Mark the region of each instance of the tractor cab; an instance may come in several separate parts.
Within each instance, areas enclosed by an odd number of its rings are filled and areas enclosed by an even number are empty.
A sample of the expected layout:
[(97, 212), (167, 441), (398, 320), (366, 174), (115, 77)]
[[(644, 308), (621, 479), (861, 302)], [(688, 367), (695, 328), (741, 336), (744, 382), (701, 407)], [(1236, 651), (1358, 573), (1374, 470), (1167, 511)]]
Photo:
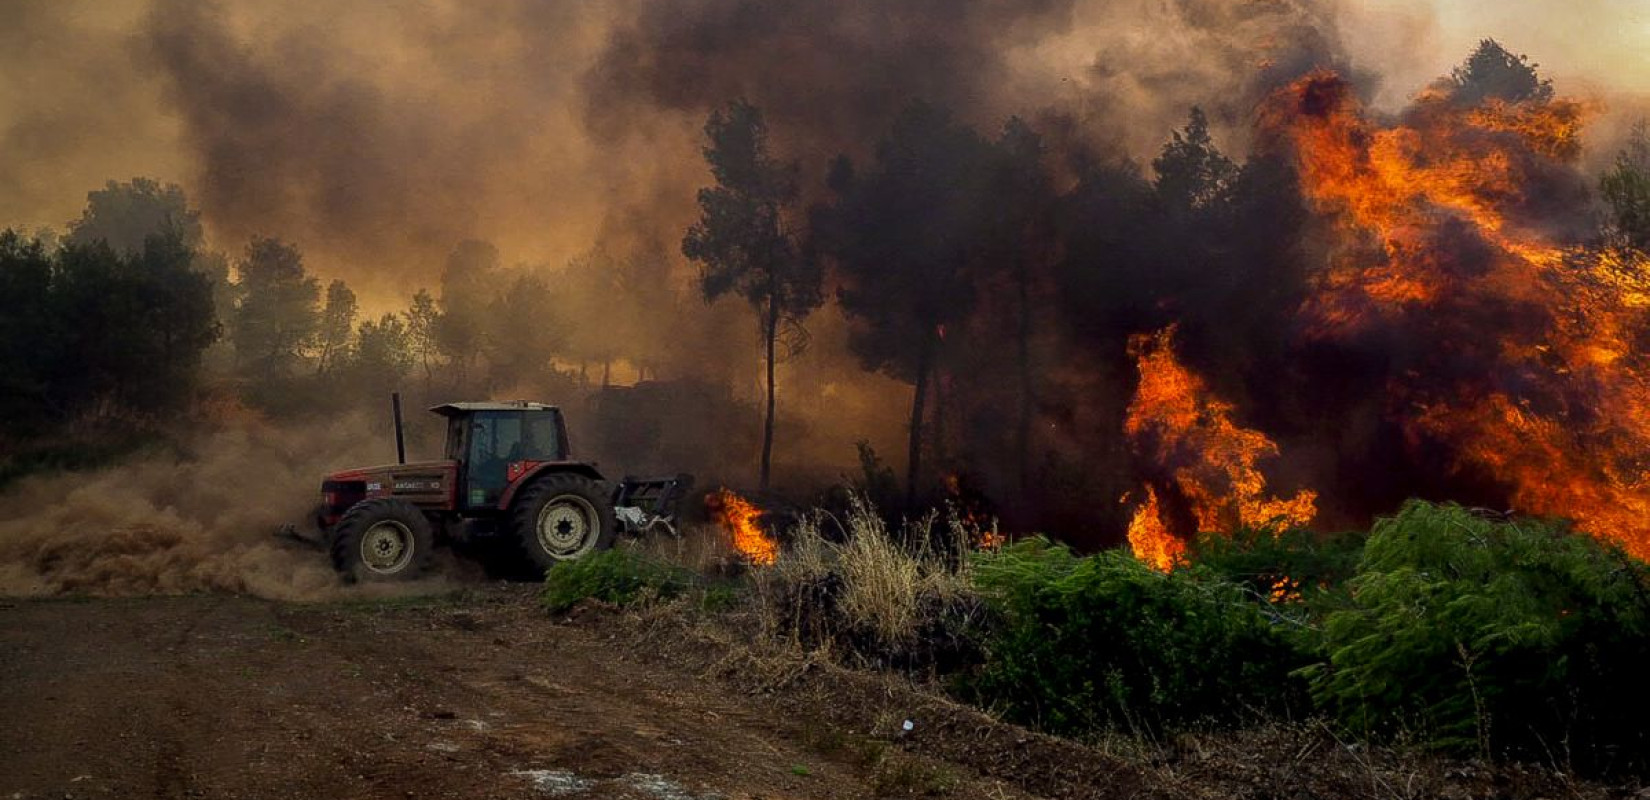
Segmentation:
[(565, 424), (559, 408), (536, 403), (508, 403), (477, 402), (444, 404), (430, 409), (448, 419), (445, 457), (458, 466), (458, 491), (455, 501), (463, 509), (497, 508), (504, 493), (513, 481), (543, 463), (568, 461), (568, 451)]

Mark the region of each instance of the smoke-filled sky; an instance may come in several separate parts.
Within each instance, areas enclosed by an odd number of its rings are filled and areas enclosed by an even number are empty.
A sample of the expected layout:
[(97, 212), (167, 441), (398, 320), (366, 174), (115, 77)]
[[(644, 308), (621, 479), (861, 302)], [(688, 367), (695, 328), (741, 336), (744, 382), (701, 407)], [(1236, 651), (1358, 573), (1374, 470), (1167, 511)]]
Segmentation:
[(254, 233), (293, 239), (323, 275), (347, 277), (371, 297), (434, 282), (443, 255), (461, 238), (498, 242), (507, 261), (560, 264), (598, 241), (650, 232), (672, 245), (692, 213), (693, 190), (708, 179), (698, 155), (698, 132), (708, 109), (743, 94), (768, 110), (782, 148), (816, 171), (834, 154), (875, 139), (890, 113), (914, 95), (944, 103), (980, 127), (995, 128), (1007, 114), (1069, 116), (1092, 145), (1146, 160), (1193, 103), (1204, 105), (1231, 145), (1241, 144), (1256, 94), (1281, 74), (1320, 64), (1352, 70), (1380, 105), (1394, 107), (1489, 35), (1530, 56), (1569, 93), (1594, 98), (1615, 115), (1629, 114), (1650, 91), (1650, 59), (1642, 54), (1650, 13), (1636, 0), (1246, 0), (847, 0), (617, 2), (402, 0), (372, 3), (13, 0), (0, 33), (0, 225), (64, 228), (103, 181), (143, 175), (181, 183), (203, 213), (216, 247), (236, 253)]

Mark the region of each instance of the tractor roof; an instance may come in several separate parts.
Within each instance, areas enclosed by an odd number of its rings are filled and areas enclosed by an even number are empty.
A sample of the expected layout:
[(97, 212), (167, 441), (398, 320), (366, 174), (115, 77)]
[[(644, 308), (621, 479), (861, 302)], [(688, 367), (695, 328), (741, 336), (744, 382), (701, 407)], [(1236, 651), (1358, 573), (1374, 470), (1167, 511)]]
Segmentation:
[(513, 402), (459, 402), (443, 404), (429, 408), (432, 412), (448, 417), (454, 417), (482, 411), (555, 411), (557, 407), (545, 404), (523, 401)]

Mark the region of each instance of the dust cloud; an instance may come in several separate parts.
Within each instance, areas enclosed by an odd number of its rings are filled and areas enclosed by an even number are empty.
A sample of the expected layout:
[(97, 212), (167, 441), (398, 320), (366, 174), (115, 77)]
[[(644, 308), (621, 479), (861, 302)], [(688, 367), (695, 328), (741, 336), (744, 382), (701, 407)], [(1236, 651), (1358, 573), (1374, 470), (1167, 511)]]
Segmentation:
[(398, 584), (343, 585), (323, 552), (279, 539), (275, 534), (282, 523), (300, 523), (316, 501), (321, 474), (341, 466), (384, 462), (382, 441), (368, 445), (362, 419), (350, 417), (323, 424), (275, 426), (255, 420), (236, 420), (171, 452), (140, 457), (94, 471), (61, 473), (25, 479), (0, 496), (0, 596), (42, 596), (69, 594), (124, 596), (210, 592), (244, 593), (271, 599), (304, 601), (428, 593), (452, 587), (448, 577)]

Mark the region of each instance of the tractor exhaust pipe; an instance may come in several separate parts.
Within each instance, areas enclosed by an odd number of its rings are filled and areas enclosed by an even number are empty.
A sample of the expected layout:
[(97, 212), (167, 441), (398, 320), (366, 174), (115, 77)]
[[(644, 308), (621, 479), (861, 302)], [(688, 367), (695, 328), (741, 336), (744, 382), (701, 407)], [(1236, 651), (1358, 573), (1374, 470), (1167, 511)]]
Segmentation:
[(397, 453), (397, 464), (406, 464), (405, 453), (403, 423), (401, 408), (401, 401), (399, 392), (392, 392), (392, 413)]

